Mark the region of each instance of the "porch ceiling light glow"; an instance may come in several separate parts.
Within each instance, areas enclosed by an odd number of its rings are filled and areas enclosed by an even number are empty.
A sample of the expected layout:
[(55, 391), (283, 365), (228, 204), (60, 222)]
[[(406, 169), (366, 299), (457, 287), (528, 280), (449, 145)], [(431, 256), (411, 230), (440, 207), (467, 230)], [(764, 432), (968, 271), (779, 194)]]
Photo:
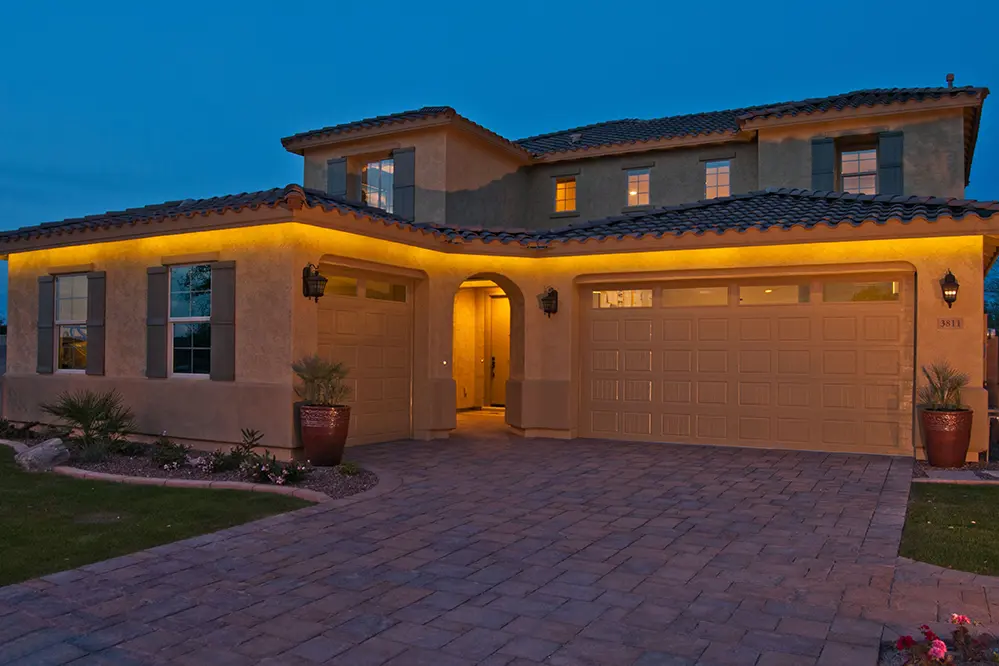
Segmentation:
[(546, 316), (550, 317), (558, 311), (558, 293), (556, 289), (552, 287), (548, 287), (546, 292), (538, 297), (540, 307)]
[(325, 290), (328, 279), (319, 272), (318, 267), (310, 263), (303, 269), (303, 295), (307, 298), (312, 298), (318, 303), (319, 298), (324, 295)]
[(949, 269), (940, 282), (942, 291), (943, 299), (947, 303), (949, 308), (956, 302), (960, 285), (951, 271)]

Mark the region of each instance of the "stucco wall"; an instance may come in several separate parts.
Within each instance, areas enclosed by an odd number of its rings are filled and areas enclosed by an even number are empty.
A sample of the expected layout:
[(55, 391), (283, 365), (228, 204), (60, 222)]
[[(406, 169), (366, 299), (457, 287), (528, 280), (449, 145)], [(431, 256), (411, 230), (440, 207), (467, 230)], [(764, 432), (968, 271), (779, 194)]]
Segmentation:
[(964, 197), (964, 159), (963, 116), (960, 108), (942, 111), (888, 115), (759, 129), (759, 187), (786, 187), (811, 189), (811, 139), (819, 137), (839, 138), (871, 135), (873, 140), (879, 132), (903, 131), (903, 174), (905, 195)]
[(457, 226), (480, 226), (487, 227), (518, 226), (524, 209), (526, 181), (526, 169), (521, 167), (526, 158), (520, 157), (468, 133), (452, 129), (447, 135), (447, 188), (446, 217), (449, 224)]
[[(698, 201), (705, 197), (705, 161), (731, 159), (731, 192), (736, 193), (758, 189), (758, 161), (755, 143), (735, 142), (721, 145), (680, 148), (619, 156), (611, 156), (531, 166), (528, 175), (527, 208), (520, 226), (532, 228), (549, 228), (621, 214), (627, 207), (627, 169), (650, 166), (650, 206), (661, 206)], [(554, 178), (563, 175), (576, 175), (577, 216), (554, 214)]]
[[(9, 259), (9, 300), (8, 369), (4, 384), (5, 416), (17, 420), (46, 420), (38, 406), (64, 390), (89, 387), (118, 389), (136, 413), (141, 431), (147, 434), (166, 432), (181, 439), (238, 442), (240, 428), (256, 428), (266, 433), (272, 446), (289, 446), (292, 392), (290, 371), (291, 301), (300, 285), (300, 265), (297, 284), (291, 277), (293, 245), (285, 235), (288, 226), (268, 226), (226, 231), (212, 231), (70, 247), (11, 255)], [(204, 379), (149, 379), (145, 378), (147, 267), (176, 262), (185, 255), (236, 261), (236, 381), (215, 382)], [(92, 377), (60, 373), (36, 375), (38, 277), (67, 266), (83, 266), (106, 273), (106, 376)]]

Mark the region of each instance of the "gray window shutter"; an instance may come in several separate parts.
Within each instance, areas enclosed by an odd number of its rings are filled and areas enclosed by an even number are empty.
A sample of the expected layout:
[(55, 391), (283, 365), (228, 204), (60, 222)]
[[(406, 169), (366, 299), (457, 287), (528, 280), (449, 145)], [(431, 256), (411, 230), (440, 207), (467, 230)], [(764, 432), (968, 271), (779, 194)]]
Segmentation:
[(415, 217), (415, 147), (394, 150), (392, 154), (394, 162), (394, 175), (393, 210), (394, 214), (406, 220), (413, 221)]
[(878, 179), (877, 190), (878, 194), (893, 195), (904, 195), (903, 168), (903, 132), (884, 132), (879, 135), (877, 156), (878, 160)]
[(86, 375), (105, 375), (105, 311), (106, 289), (106, 272), (100, 272), (91, 272), (87, 274), (87, 318), (86, 322), (87, 332), (87, 356)]
[(340, 158), (327, 161), (327, 194), (331, 196), (345, 198), (347, 195), (347, 162), (345, 158)]
[(147, 343), (146, 376), (150, 378), (164, 378), (168, 377), (167, 366), (167, 360), (169, 296), (169, 272), (167, 266), (156, 266), (147, 268), (147, 325), (146, 329)]
[(832, 191), (836, 189), (835, 182), (835, 166), (836, 154), (834, 140), (830, 138), (812, 139), (812, 189), (819, 191)]
[(235, 377), (235, 262), (230, 261), (212, 263), (211, 282), (211, 357), (210, 378), (214, 381), (234, 381)]
[(54, 353), (55, 349), (54, 324), (54, 313), (55, 281), (53, 276), (45, 275), (38, 278), (39, 295), (37, 325), (37, 372), (43, 374), (54, 373)]

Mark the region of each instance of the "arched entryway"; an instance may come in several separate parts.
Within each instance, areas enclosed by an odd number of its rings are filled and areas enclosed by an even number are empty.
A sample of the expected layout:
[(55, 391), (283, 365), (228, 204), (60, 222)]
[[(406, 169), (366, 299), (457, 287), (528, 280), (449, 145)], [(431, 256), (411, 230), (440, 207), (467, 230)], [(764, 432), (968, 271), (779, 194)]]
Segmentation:
[(521, 379), (523, 375), (523, 328), (524, 300), (521, 290), (508, 278), (497, 274), (481, 273), (468, 277), (459, 287), (454, 296), (452, 374), (455, 381), (459, 431), (468, 428), (504, 428), (510, 398), (507, 389), (510, 379)]

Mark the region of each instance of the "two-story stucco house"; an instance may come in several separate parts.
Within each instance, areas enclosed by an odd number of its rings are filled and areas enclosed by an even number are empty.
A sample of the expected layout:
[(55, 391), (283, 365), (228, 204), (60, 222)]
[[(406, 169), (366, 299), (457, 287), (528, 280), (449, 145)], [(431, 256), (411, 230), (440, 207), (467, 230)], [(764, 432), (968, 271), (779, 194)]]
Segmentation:
[[(460, 408), (503, 405), (507, 425), (525, 437), (583, 438), (904, 454), (920, 453), (914, 394), (918, 366), (943, 359), (972, 376), (965, 398), (977, 413), (971, 456), (986, 448), (983, 281), (999, 246), (999, 203), (963, 201), (987, 88), (949, 87), (865, 90), (815, 99), (646, 120), (628, 118), (511, 141), (446, 107), (425, 108), (296, 134), (281, 143), (304, 160), (304, 185), (202, 200), (178, 201), (20, 229), (0, 235), (10, 274), (8, 370), (3, 393), (5, 415), (16, 420), (42, 419), (38, 405), (67, 389), (117, 387), (137, 414), (143, 433), (163, 431), (201, 446), (238, 441), (241, 426), (263, 430), (270, 444), (294, 455), (292, 360), (314, 352), (348, 362), (354, 387), (352, 443), (448, 437)], [(303, 296), (303, 272), (315, 264), (329, 280), (319, 302)], [(945, 304), (939, 282), (950, 270), (961, 284), (957, 302)]]

